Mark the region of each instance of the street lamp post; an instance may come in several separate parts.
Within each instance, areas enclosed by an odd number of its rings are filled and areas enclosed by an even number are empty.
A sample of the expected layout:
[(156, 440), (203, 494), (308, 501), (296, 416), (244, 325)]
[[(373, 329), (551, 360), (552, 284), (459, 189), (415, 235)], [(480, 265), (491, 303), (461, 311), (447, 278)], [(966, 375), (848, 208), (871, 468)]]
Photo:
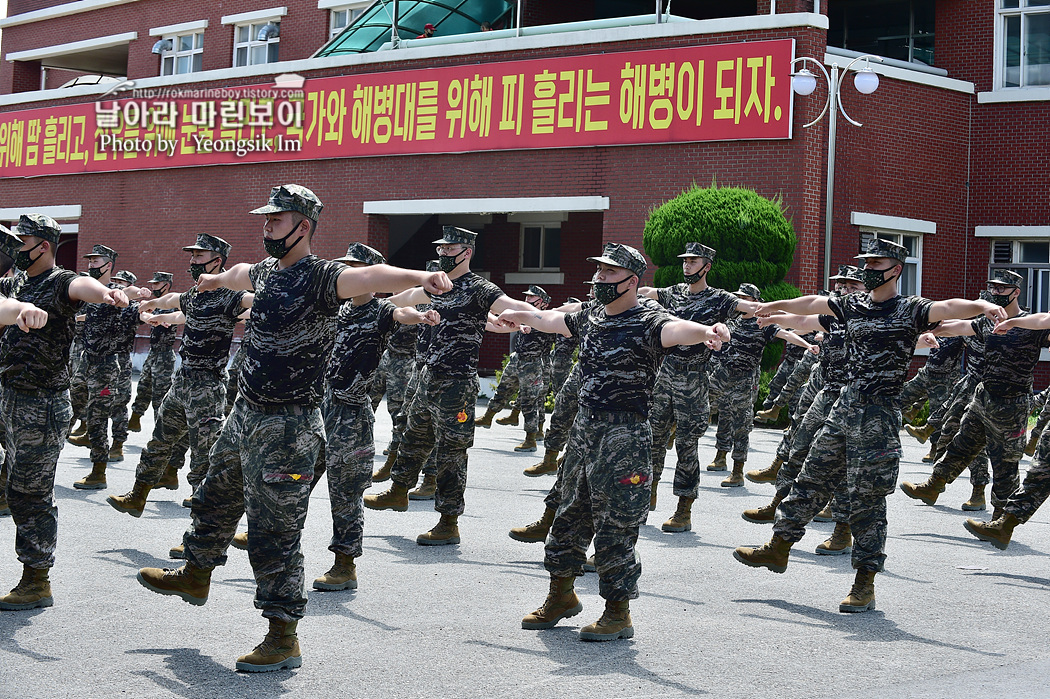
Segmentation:
[[(850, 117), (842, 105), (840, 93), (842, 82), (853, 66), (861, 60), (865, 60), (865, 68), (855, 70), (854, 83), (857, 90), (863, 94), (871, 94), (879, 87), (879, 76), (869, 68), (868, 60), (883, 61), (881, 57), (870, 55), (863, 55), (854, 59), (841, 70), (838, 63), (833, 63), (830, 74), (821, 61), (808, 57), (799, 57), (792, 61), (792, 69), (796, 64), (809, 62), (815, 65), (826, 79), (828, 90), (827, 100), (821, 113), (812, 121), (803, 126), (807, 128), (817, 123), (827, 114), (829, 115), (827, 180), (825, 222), (824, 282), (831, 276), (831, 253), (832, 237), (837, 115), (840, 111), (847, 121), (858, 127), (863, 125)], [(802, 68), (792, 74), (792, 88), (795, 93), (805, 97), (816, 89), (817, 76), (806, 68)]]

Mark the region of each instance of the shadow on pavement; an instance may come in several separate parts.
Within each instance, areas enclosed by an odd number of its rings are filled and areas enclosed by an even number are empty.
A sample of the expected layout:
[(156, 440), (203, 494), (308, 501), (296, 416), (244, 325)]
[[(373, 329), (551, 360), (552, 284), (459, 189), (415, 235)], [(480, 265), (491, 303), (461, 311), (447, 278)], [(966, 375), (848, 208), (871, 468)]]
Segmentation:
[(281, 686), (282, 682), (293, 677), (293, 671), (287, 670), (249, 675), (254, 679), (248, 684), (239, 679), (240, 675), (229, 667), (221, 665), (208, 656), (201, 655), (200, 650), (193, 648), (175, 648), (171, 649), (144, 649), (128, 650), (127, 654), (137, 654), (163, 656), (164, 665), (171, 670), (172, 676), (149, 670), (134, 670), (133, 674), (151, 681), (159, 688), (172, 695), (195, 698), (203, 696), (246, 697), (276, 696), (291, 691)]
[(21, 655), (36, 661), (59, 661), (61, 658), (36, 652), (23, 647), (14, 637), (22, 628), (31, 626), (33, 618), (47, 610), (38, 608), (33, 610), (10, 612), (0, 612), (0, 651)]

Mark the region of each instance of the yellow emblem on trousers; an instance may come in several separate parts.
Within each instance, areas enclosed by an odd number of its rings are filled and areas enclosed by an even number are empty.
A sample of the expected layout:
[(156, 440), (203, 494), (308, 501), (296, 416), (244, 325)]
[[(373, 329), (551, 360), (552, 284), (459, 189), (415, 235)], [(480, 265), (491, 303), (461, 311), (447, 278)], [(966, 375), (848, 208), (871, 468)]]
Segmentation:
[(468, 420), (468, 414), (464, 411), (460, 411), (457, 415), (457, 421), (462, 424)]

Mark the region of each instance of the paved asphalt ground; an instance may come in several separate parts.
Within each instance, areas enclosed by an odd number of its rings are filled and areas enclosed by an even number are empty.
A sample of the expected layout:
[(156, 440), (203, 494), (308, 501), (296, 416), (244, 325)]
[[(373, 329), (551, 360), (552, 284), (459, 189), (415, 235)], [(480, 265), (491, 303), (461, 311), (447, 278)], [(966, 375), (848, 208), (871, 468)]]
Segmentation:
[[(302, 669), (259, 675), (236, 674), (233, 661), (260, 641), (267, 627), (253, 606), (254, 582), (246, 553), (231, 549), (229, 564), (215, 571), (208, 605), (197, 607), (147, 591), (134, 580), (138, 567), (167, 565), (168, 547), (179, 542), (190, 517), (180, 505), (189, 488), (153, 493), (141, 520), (118, 513), (105, 503), (105, 495), (130, 490), (138, 455), (152, 427), (152, 412), (126, 446), (127, 460), (110, 466), (108, 491), (80, 492), (70, 486), (90, 468), (87, 449), (67, 445), (59, 464), (60, 544), (52, 576), (55, 607), (27, 612), (0, 612), (0, 697), (225, 697), (308, 696), (391, 697), (673, 697), (705, 694), (718, 697), (1033, 697), (1050, 695), (1047, 605), (1050, 601), (1048, 512), (1019, 529), (1009, 550), (1000, 552), (966, 534), (959, 505), (970, 493), (965, 477), (949, 488), (938, 507), (921, 506), (898, 492), (889, 500), (890, 532), (887, 570), (876, 579), (878, 611), (846, 616), (836, 610), (853, 581), (849, 558), (813, 555), (833, 525), (816, 524), (794, 551), (786, 575), (744, 567), (730, 556), (734, 547), (768, 540), (769, 528), (742, 521), (740, 511), (769, 501), (769, 485), (723, 490), (720, 474), (704, 473), (691, 534), (664, 534), (658, 527), (675, 509), (669, 482), (660, 486), (660, 504), (641, 533), (642, 597), (632, 604), (635, 639), (601, 644), (580, 643), (576, 631), (599, 616), (602, 606), (594, 573), (577, 581), (585, 612), (549, 631), (523, 631), (519, 619), (541, 604), (549, 581), (542, 567), (542, 545), (513, 542), (506, 530), (536, 520), (553, 477), (529, 479), (520, 472), (540, 456), (512, 452), (522, 430), (498, 426), (476, 433), (460, 546), (423, 548), (413, 539), (437, 520), (429, 502), (413, 503), (407, 513), (367, 512), (365, 554), (359, 561), (359, 591), (313, 593), (299, 633), (305, 660)], [(303, 541), (309, 580), (330, 566), (327, 483), (315, 491)], [(16, 584), (21, 568), (13, 553), (14, 528), (9, 517), (0, 520), (0, 587), (6, 591)], [(781, 432), (759, 429), (752, 435), (751, 467), (767, 466)], [(924, 479), (923, 448), (905, 434), (901, 479)], [(386, 445), (391, 425), (384, 405), (377, 419), (377, 443)], [(713, 454), (713, 429), (700, 448), (706, 462)]]

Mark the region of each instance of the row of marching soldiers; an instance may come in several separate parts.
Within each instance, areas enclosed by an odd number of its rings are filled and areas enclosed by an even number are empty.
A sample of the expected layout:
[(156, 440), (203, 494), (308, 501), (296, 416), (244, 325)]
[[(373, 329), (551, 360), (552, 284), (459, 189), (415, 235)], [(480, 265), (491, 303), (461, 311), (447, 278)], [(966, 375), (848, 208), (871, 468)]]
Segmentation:
[[(257, 582), (255, 603), (270, 624), (262, 644), (237, 660), (237, 669), (253, 672), (300, 666), (302, 660), (296, 630), (306, 605), (301, 536), (311, 490), (326, 471), (332, 505), (334, 566), (314, 584), (319, 590), (355, 587), (364, 509), (404, 511), (421, 472), (431, 469), (438, 523), (415, 539), (422, 546), (459, 544), (469, 450), (474, 440), (478, 353), (484, 332), (519, 332), (519, 344), (536, 332), (578, 340), (578, 360), (559, 391), (544, 449), (566, 453), (539, 526), (547, 528), (544, 563), (552, 578), (544, 604), (521, 621), (524, 628), (547, 628), (583, 609), (573, 589), (592, 539), (605, 612), (579, 633), (584, 641), (632, 637), (629, 601), (637, 596), (641, 566), (634, 550), (639, 528), (651, 509), (672, 429), (678, 458), (673, 487), (679, 505), (665, 530), (687, 531), (699, 481), (698, 441), (707, 428), (711, 393), (718, 395), (720, 455), (709, 468), (728, 470), (723, 455), (734, 457), (726, 487), (742, 484), (761, 347), (779, 336), (813, 353), (815, 346), (790, 330), (824, 333), (824, 344), (840, 342), (845, 379), (821, 389), (828, 416), (801, 462), (791, 453), (800, 468), (774, 512), (772, 541), (762, 547), (737, 549), (739, 561), (782, 572), (807, 523), (836, 496), (855, 537), (852, 552), (858, 578), (840, 610), (863, 611), (874, 607), (873, 578), (884, 562), (885, 497), (896, 486), (900, 396), (913, 350), (922, 333), (983, 335), (990, 352), (992, 334), (1046, 322), (1040, 315), (1005, 320), (1014, 309), (993, 284), (994, 301), (933, 301), (896, 294), (906, 252), (890, 242), (874, 240), (856, 277), (867, 292), (764, 303), (751, 284), (730, 295), (705, 283), (716, 252), (693, 242), (681, 254), (686, 283), (663, 289), (640, 287), (646, 260), (631, 246), (609, 243), (594, 261), (593, 301), (544, 311), (542, 293), (516, 301), (470, 269), (476, 234), (449, 226), (436, 244), (438, 270), (423, 272), (387, 266), (378, 252), (354, 243), (342, 261), (325, 261), (310, 252), (323, 204), (307, 187), (275, 186), (266, 205), (251, 212), (263, 217), (262, 240), (268, 259), (226, 268), (230, 244), (203, 233), (187, 248), (196, 286), (181, 294), (112, 288), (54, 265), (60, 226), (43, 215), (24, 215), (18, 223), (15, 265), (25, 273), (0, 283), (0, 323), (11, 325), (0, 338), (3, 417), (11, 470), (7, 490), (24, 576), (0, 608), (25, 609), (53, 604), (47, 571), (53, 564), (58, 519), (53, 496), (55, 462), (73, 420), (68, 361), (76, 315), (93, 309), (120, 312), (135, 300), (139, 317), (154, 326), (183, 325), (182, 363), (160, 405), (130, 493), (107, 499), (119, 511), (138, 517), (187, 438), (191, 455), (191, 525), (172, 553), (186, 560), (180, 569), (142, 568), (137, 580), (152, 591), (204, 605), (212, 576), (238, 538), (247, 549)], [(398, 324), (424, 326), (411, 390), (388, 461), (389, 489), (369, 495), (374, 448), (371, 383), (386, 344)], [(226, 419), (225, 369), (235, 325), (250, 308), (235, 402)], [(542, 402), (537, 406), (518, 366), (520, 400), (535, 408), (522, 449), (538, 439)], [(987, 436), (994, 475), (993, 503), (1012, 496), (1002, 484), (991, 426)], [(964, 450), (957, 436), (936, 466), (952, 471)], [(97, 485), (112, 447), (91, 455)], [(998, 361), (1023, 378), (1027, 364)], [(711, 353), (721, 350), (718, 369), (708, 378)], [(990, 423), (987, 410), (962, 418)], [(236, 533), (242, 515), (247, 513), (248, 535)], [(986, 322), (948, 322), (984, 314)]]

